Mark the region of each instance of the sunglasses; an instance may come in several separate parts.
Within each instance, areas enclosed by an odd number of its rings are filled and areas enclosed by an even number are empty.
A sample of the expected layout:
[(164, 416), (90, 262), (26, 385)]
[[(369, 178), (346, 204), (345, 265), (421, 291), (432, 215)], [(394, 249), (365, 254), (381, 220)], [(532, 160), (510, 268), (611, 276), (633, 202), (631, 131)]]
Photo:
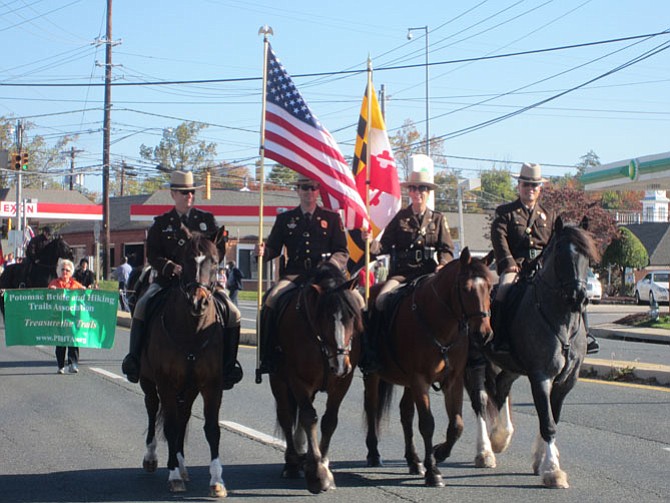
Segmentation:
[(426, 192), (430, 191), (431, 189), (429, 186), (425, 185), (409, 185), (408, 187), (409, 191), (413, 191)]
[(315, 191), (319, 190), (319, 187), (315, 185), (307, 184), (301, 184), (303, 185), (299, 185), (298, 188), (304, 191)]
[(181, 190), (177, 192), (179, 192), (184, 195), (193, 195), (195, 194), (195, 190)]
[(535, 189), (541, 186), (542, 185), (538, 183), (528, 182), (521, 182), (522, 187)]

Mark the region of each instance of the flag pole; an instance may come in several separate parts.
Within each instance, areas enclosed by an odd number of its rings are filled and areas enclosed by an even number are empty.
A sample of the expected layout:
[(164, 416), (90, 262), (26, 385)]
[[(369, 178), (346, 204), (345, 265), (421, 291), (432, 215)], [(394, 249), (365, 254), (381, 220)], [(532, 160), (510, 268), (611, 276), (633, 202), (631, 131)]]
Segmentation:
[[(264, 166), (265, 156), (265, 139), (267, 72), (267, 64), (269, 45), (268, 35), (273, 35), (273, 29), (267, 25), (263, 25), (257, 33), (264, 36), (262, 91), (262, 107), (260, 144), (259, 151), (260, 155), (259, 186), (259, 215), (258, 238), (258, 246), (262, 246), (264, 234), (264, 223), (263, 219), (264, 207), (264, 188), (265, 170)], [(260, 372), (260, 357), (261, 351), (260, 322), (263, 297), (263, 267), (264, 259), (260, 256), (257, 261), (257, 306), (256, 329), (256, 361), (255, 382), (259, 384), (263, 381)]]
[[(366, 189), (365, 196), (366, 209), (367, 215), (370, 215), (370, 176), (371, 142), (370, 135), (372, 119), (372, 64), (370, 56), (368, 56), (367, 65), (367, 84), (366, 88), (367, 108), (367, 115), (368, 119), (366, 123), (365, 137), (367, 140), (366, 157), (365, 161), (366, 171), (365, 185)], [(364, 274), (365, 282), (365, 306), (367, 310), (370, 293), (369, 275), (370, 255), (370, 242), (367, 238), (365, 241), (365, 267)], [(370, 219), (368, 232), (372, 232), (372, 222)]]

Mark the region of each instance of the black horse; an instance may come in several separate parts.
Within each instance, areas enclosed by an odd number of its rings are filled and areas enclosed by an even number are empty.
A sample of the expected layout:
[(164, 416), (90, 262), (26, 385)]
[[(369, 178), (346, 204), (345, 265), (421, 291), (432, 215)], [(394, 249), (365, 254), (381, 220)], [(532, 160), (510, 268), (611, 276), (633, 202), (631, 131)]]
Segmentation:
[[(533, 445), (533, 472), (541, 476), (545, 487), (568, 488), (567, 475), (560, 467), (558, 450), (555, 441), (558, 423), (564, 399), (576, 383), (586, 351), (587, 342), (583, 314), (585, 308), (587, 276), (590, 261), (598, 261), (598, 253), (592, 238), (586, 230), (579, 227), (564, 226), (560, 217), (556, 223), (553, 236), (541, 257), (542, 267), (528, 283), (515, 310), (506, 314), (512, 353), (506, 354), (490, 352), (489, 346), (483, 346), (482, 352), (488, 359), (488, 365), (472, 366), (466, 373), (466, 387), (477, 417), (478, 429), (476, 467), (495, 467), (495, 452), (501, 452), (509, 445), (513, 431), (509, 410), (509, 392), (514, 381), (521, 375), (528, 376), (539, 421), (539, 433)], [(473, 352), (481, 348), (481, 341), (472, 341), (470, 359), (476, 358)], [(512, 300), (511, 290), (507, 300)], [(489, 436), (487, 424), (492, 429)]]
[[(62, 237), (57, 236), (47, 244), (38, 254), (36, 261), (26, 261), (6, 266), (0, 277), (0, 290), (20, 288), (40, 288), (47, 287), (50, 281), (57, 277), (56, 267), (59, 259), (65, 259), (74, 260), (74, 255), (73, 250)], [(0, 296), (0, 309), (4, 317), (4, 296)]]

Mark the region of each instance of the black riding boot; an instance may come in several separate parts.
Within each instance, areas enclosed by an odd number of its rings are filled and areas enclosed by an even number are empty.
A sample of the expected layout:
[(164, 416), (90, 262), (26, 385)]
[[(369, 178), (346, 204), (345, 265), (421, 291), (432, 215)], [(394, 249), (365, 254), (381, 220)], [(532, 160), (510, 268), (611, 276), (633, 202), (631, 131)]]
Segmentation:
[(257, 370), (256, 383), (261, 383), (261, 374), (268, 374), (275, 373), (277, 369), (277, 358), (275, 344), (276, 344), (274, 335), (276, 322), (274, 309), (264, 305), (261, 311), (260, 334), (260, 366)]
[(382, 318), (382, 312), (371, 306), (365, 317), (365, 330), (363, 336), (363, 350), (361, 360), (359, 366), (364, 374), (369, 374), (377, 372), (381, 369), (381, 364), (379, 360), (379, 334), (381, 330)]
[(599, 352), (600, 347), (598, 342), (594, 335), (590, 332), (588, 318), (586, 310), (583, 310), (583, 319), (585, 327), (587, 334), (587, 354), (594, 354)]
[(495, 299), (491, 307), (494, 336), (491, 347), (494, 352), (505, 353), (510, 353), (510, 348), (509, 333), (506, 326), (506, 321), (504, 305), (504, 301)]
[(223, 389), (228, 390), (233, 389), (234, 385), (240, 382), (243, 377), (243, 371), (241, 366), (237, 359), (239, 344), (241, 326), (235, 327), (227, 327), (224, 329), (223, 352)]
[(141, 354), (144, 341), (145, 324), (144, 320), (133, 319), (131, 324), (129, 348), (129, 353), (124, 359), (122, 363), (122, 372), (126, 375), (128, 382), (135, 383), (139, 382), (140, 370)]

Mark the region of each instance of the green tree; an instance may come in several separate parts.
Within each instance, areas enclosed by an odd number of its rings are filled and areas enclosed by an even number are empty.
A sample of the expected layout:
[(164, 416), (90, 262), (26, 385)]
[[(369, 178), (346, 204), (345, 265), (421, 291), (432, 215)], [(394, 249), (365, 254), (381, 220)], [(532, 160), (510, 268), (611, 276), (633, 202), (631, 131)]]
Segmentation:
[(298, 178), (298, 173), (288, 168), (279, 164), (275, 164), (265, 178), (267, 182), (276, 186), (279, 188), (287, 188), (294, 185)]
[(512, 183), (512, 178), (509, 170), (501, 170), (493, 169), (493, 170), (482, 172), (480, 177), (482, 192), (488, 197), (497, 202), (509, 202), (515, 200), (517, 195)]
[(157, 181), (160, 186), (169, 179), (169, 172), (176, 170), (192, 170), (195, 174), (202, 173), (215, 165), (214, 159), (216, 155), (216, 143), (208, 143), (198, 138), (200, 133), (207, 128), (207, 124), (191, 121), (181, 123), (177, 128), (163, 128), (163, 136), (158, 145), (153, 147), (142, 144), (140, 148), (140, 157), (149, 162), (162, 166), (162, 174), (157, 174), (152, 183)]
[(626, 294), (625, 275), (625, 269), (628, 267), (638, 269), (646, 267), (649, 263), (648, 253), (644, 246), (636, 236), (627, 227), (621, 227), (619, 236), (612, 241), (603, 254), (601, 261), (602, 265), (611, 265), (618, 268), (622, 278), (621, 287), (621, 294)]
[(577, 172), (576, 176), (578, 179), (582, 177), (588, 168), (597, 166), (601, 165), (599, 157), (593, 150), (589, 150), (586, 154), (580, 157), (580, 161), (576, 164)]

